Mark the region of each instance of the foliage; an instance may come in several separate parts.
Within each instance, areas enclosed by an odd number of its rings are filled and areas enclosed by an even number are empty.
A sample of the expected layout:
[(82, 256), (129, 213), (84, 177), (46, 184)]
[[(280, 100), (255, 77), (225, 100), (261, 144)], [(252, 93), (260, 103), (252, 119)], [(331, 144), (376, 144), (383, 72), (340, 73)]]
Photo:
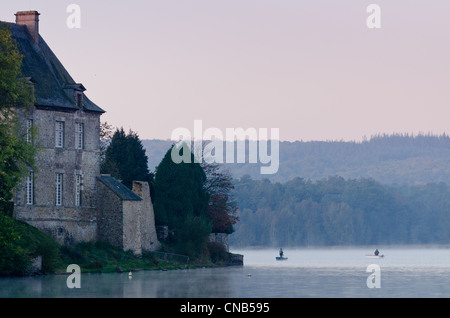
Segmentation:
[(23, 239), (22, 244), (22, 248), (32, 257), (42, 256), (42, 271), (45, 273), (54, 273), (58, 265), (60, 254), (59, 256), (60, 246), (53, 238), (34, 227), (24, 222), (20, 221), (16, 221), (19, 227), (22, 234), (21, 235)]
[(231, 192), (234, 188), (233, 180), (228, 170), (221, 169), (221, 167), (217, 164), (211, 164), (203, 163), (202, 166), (206, 175), (205, 190), (209, 193), (210, 199), (208, 203), (207, 212), (208, 217), (212, 224), (212, 231), (216, 233), (225, 233), (230, 234), (234, 232), (233, 225), (238, 221), (237, 212), (237, 206), (236, 201), (231, 197)]
[(228, 258), (228, 253), (225, 248), (223, 244), (216, 242), (208, 242), (207, 246), (210, 257), (212, 262), (216, 264), (220, 263), (222, 264), (226, 263), (226, 262)]
[(190, 259), (194, 259), (205, 254), (205, 250), (207, 246), (208, 238), (211, 231), (211, 225), (205, 216), (188, 214), (180, 225), (174, 231), (175, 234), (173, 240), (175, 252), (180, 254), (189, 256)]
[[(188, 215), (206, 217), (206, 210), (209, 199), (209, 197), (204, 187), (206, 180), (206, 176), (200, 164), (194, 162), (192, 152), (191, 155), (192, 161), (189, 163), (182, 162), (177, 164), (173, 162), (171, 155), (173, 147), (178, 147), (174, 145), (169, 149), (161, 162), (156, 169), (155, 180), (155, 199), (154, 203), (155, 217), (156, 224), (164, 224), (169, 226), (169, 228), (176, 229), (181, 226)], [(178, 151), (182, 153), (184, 148), (182, 146)]]
[(100, 125), (100, 135), (99, 133), (100, 141), (99, 147), (100, 149), (100, 163), (101, 167), (103, 165), (105, 161), (106, 151), (110, 143), (114, 133), (113, 127), (109, 124), (106, 122), (101, 122)]
[(26, 171), (30, 168), (34, 166), (34, 158), (36, 151), (32, 144), (27, 143), (25, 139), (19, 134), (19, 124), (13, 119), (6, 123), (2, 122), (0, 118), (0, 209), (11, 214), (10, 205), (13, 194), (13, 189), (20, 181)]
[(23, 77), (21, 73), (22, 59), (23, 57), (19, 51), (15, 42), (12, 38), (8, 25), (0, 22), (0, 111), (11, 110), (12, 107), (26, 107), (33, 104), (34, 99), (31, 85), (27, 84), (27, 79)]
[(147, 156), (137, 133), (130, 131), (127, 135), (122, 128), (116, 130), (114, 133), (110, 143), (106, 150), (104, 160), (101, 166), (101, 172), (110, 174), (119, 180), (130, 189), (132, 188), (132, 183), (134, 180), (139, 181), (146, 181), (152, 184), (153, 175), (149, 172), (147, 164)]
[(20, 181), (26, 170), (33, 167), (34, 163), (35, 149), (32, 143), (27, 143), (24, 137), (24, 133), (17, 116), (18, 111), (25, 113), (30, 111), (34, 98), (32, 87), (21, 74), (22, 57), (10, 33), (9, 28), (6, 24), (0, 23), (0, 211), (7, 211), (11, 213), (11, 203), (13, 189)]
[(336, 176), (314, 181), (297, 178), (283, 184), (271, 182), (267, 180), (254, 180), (247, 176), (236, 181), (234, 194), (238, 200), (240, 221), (236, 226), (236, 231), (230, 238), (230, 244), (237, 246), (309, 246), (332, 245), (407, 244), (447, 244), (450, 240), (450, 187), (443, 183), (410, 186), (404, 185), (384, 185), (372, 179), (346, 179)]
[(172, 151), (182, 155), (187, 148), (174, 145), (168, 151), (156, 170), (155, 179), (155, 198), (154, 202), (155, 220), (157, 224), (167, 224), (173, 233), (172, 239), (177, 253), (185, 254), (191, 257), (197, 256), (205, 249), (208, 236), (211, 232), (211, 225), (206, 212), (209, 200), (209, 196), (205, 188), (206, 176), (200, 164), (195, 162), (192, 153), (184, 154), (191, 158), (191, 163), (184, 162), (176, 163), (172, 160)]
[(18, 275), (24, 272), (27, 267), (31, 264), (31, 260), (26, 254), (19, 241), (21, 240), (20, 232), (17, 228), (13, 219), (0, 213), (0, 275)]
[(59, 260), (59, 245), (49, 236), (28, 224), (4, 215), (0, 212), (0, 275), (22, 275), (31, 263), (31, 259), (38, 256), (42, 256), (42, 269), (44, 273), (53, 273), (57, 268)]

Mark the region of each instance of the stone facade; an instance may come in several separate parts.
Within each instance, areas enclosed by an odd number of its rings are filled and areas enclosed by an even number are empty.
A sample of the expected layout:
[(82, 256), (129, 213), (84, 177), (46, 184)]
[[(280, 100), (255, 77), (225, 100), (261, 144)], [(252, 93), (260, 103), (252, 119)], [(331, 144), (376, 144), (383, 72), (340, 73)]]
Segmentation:
[(158, 250), (161, 246), (158, 240), (157, 234), (155, 226), (155, 219), (153, 205), (151, 200), (150, 189), (148, 182), (137, 181), (133, 181), (132, 191), (139, 196), (142, 200), (141, 217), (140, 227), (141, 243), (142, 250), (147, 251), (153, 251)]
[[(17, 219), (25, 221), (56, 238), (62, 244), (70, 244), (75, 242), (92, 240), (96, 238), (96, 186), (95, 179), (99, 174), (99, 140), (100, 114), (81, 111), (67, 112), (36, 108), (24, 118), (24, 122), (30, 120), (39, 133), (35, 137), (34, 141), (38, 149), (36, 160), (36, 169), (32, 173), (31, 187), (26, 177), (16, 190), (14, 215)], [(75, 128), (77, 124), (83, 124), (83, 143), (80, 150), (75, 147), (76, 139)], [(63, 123), (62, 142), (62, 147), (55, 147), (57, 122)]]
[(110, 191), (105, 183), (97, 181), (99, 197), (97, 203), (97, 236), (98, 240), (108, 242), (116, 246), (123, 246), (123, 237), (122, 233), (123, 225), (123, 206), (121, 197)]

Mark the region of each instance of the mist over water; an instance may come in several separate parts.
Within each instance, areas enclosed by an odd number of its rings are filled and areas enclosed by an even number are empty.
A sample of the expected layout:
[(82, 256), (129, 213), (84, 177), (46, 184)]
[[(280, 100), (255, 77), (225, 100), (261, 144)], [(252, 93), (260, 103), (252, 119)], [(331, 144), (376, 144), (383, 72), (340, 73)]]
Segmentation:
[[(131, 280), (126, 273), (94, 274), (81, 274), (81, 289), (69, 289), (66, 284), (67, 275), (52, 275), (18, 278), (0, 278), (0, 298), (15, 297), (48, 298), (89, 297), (116, 298), (133, 297), (156, 298), (271, 298), (343, 297), (347, 298), (396, 297), (447, 298), (450, 294), (450, 248), (378, 248), (385, 257), (381, 259), (371, 259), (364, 256), (373, 253), (374, 248), (344, 248), (296, 249), (283, 248), (287, 261), (275, 261), (279, 249), (259, 249), (231, 250), (244, 255), (244, 266), (234, 267), (163, 271), (144, 271), (134, 272)], [(377, 264), (380, 268), (380, 288), (369, 288), (366, 282), (371, 273), (366, 271), (370, 264)]]

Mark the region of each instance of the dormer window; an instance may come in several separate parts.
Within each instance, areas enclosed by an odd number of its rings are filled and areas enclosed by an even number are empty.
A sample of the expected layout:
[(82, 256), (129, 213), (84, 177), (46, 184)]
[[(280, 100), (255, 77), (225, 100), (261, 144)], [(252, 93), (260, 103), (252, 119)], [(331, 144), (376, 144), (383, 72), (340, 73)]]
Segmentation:
[(82, 108), (83, 106), (83, 93), (79, 91), (75, 91), (75, 102), (77, 106), (77, 107)]
[(86, 90), (84, 86), (80, 83), (65, 83), (63, 87), (64, 91), (66, 92), (67, 96), (73, 96), (73, 100), (75, 105), (79, 108), (83, 108), (84, 102), (84, 97), (83, 92)]

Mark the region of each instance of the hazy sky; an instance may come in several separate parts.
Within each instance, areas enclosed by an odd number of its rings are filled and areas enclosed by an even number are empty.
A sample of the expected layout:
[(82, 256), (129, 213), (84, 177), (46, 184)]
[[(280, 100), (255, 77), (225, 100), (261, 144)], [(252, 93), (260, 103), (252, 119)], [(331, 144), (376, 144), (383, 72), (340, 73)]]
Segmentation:
[[(281, 140), (356, 140), (379, 133), (450, 133), (450, 0), (399, 1), (329, 0), (129, 0), (125, 1), (87, 0), (62, 1), (58, 0), (0, 0), (0, 20), (14, 22), (16, 11), (35, 10), (40, 12), (40, 33), (77, 82), (81, 82), (87, 88), (86, 95), (108, 112), (101, 118), (114, 126), (136, 131), (142, 139), (168, 139), (175, 128), (185, 127), (193, 131), (194, 119), (203, 120), (203, 128), (216, 127), (225, 132), (225, 128), (279, 128)], [(67, 6), (73, 2), (81, 7), (81, 29), (71, 29), (66, 26)], [(373, 2), (381, 7), (381, 29), (367, 29), (367, 6)]]

